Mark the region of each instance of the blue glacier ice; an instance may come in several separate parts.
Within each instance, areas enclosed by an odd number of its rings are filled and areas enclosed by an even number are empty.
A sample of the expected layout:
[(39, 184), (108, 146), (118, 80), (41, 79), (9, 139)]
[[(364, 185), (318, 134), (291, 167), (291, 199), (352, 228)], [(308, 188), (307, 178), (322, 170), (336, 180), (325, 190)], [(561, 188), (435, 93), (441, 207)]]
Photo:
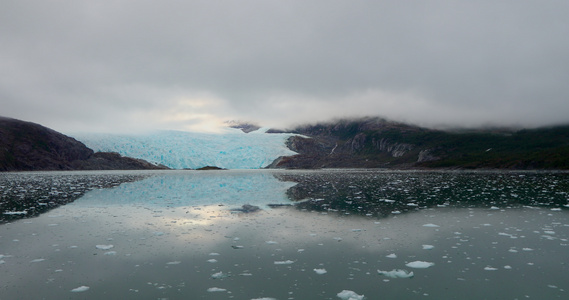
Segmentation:
[(248, 133), (232, 128), (226, 128), (220, 133), (204, 133), (177, 131), (157, 131), (152, 133), (138, 134), (105, 134), (93, 133), (71, 134), (69, 135), (82, 142), (88, 147), (97, 152), (117, 152), (124, 156), (142, 159), (157, 164), (161, 164), (174, 169), (195, 169), (207, 166), (215, 166), (228, 169), (259, 169), (267, 166), (280, 156), (288, 156), (296, 154), (285, 146), (285, 141), (293, 134), (266, 134), (266, 129), (262, 129)]

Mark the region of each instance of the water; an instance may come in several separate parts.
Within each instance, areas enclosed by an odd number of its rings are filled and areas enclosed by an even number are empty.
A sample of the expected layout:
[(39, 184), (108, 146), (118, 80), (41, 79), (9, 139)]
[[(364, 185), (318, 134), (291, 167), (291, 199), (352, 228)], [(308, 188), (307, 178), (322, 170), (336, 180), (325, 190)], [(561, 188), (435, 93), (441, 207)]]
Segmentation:
[[(393, 172), (363, 170), (291, 171), (248, 170), (240, 171), (65, 172), (59, 173), (0, 173), (1, 208), (4, 223), (0, 225), (0, 299), (350, 299), (363, 295), (368, 299), (566, 299), (568, 290), (566, 253), (569, 245), (568, 173), (524, 172)], [(18, 206), (7, 206), (7, 199), (18, 202)], [(260, 209), (242, 209), (247, 204)]]

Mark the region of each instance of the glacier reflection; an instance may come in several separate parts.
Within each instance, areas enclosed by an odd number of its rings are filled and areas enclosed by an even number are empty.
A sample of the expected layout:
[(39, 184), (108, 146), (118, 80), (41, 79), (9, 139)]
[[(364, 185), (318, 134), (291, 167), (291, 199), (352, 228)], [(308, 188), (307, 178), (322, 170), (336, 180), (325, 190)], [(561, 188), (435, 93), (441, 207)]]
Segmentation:
[(126, 183), (112, 189), (93, 190), (74, 203), (78, 205), (101, 206), (135, 204), (147, 206), (172, 207), (210, 205), (222, 205), (234, 208), (247, 204), (266, 208), (267, 204), (288, 204), (293, 203), (286, 197), (286, 191), (297, 183), (281, 181), (274, 176), (275, 171), (267, 170), (225, 170), (223, 171), (172, 171), (152, 172), (153, 176), (136, 182)]

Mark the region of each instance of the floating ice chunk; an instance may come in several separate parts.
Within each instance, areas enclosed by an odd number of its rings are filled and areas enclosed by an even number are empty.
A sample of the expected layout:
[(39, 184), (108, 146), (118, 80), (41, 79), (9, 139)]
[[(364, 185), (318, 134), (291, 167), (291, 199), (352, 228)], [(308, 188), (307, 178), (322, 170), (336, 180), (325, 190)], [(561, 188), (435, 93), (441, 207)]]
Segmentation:
[(429, 227), (434, 228), (439, 227), (441, 226), (434, 224), (430, 223), (428, 224), (424, 224), (423, 227)]
[(491, 206), (490, 209), (493, 210), (499, 210), (499, 208), (495, 206)]
[(113, 248), (115, 246), (113, 245), (97, 245), (95, 246), (97, 249), (104, 250), (108, 250)]
[(264, 297), (262, 298), (256, 298), (250, 300), (278, 300), (275, 298)]
[(291, 260), (286, 260), (284, 261), (275, 261), (274, 264), (277, 265), (285, 265), (292, 264), (295, 262)]
[(207, 262), (211, 263), (215, 263), (219, 262), (215, 259), (210, 259), (208, 260), (207, 261)]
[(549, 231), (544, 231), (545, 235), (546, 234), (552, 235), (556, 233), (553, 231), (551, 231), (547, 230)]
[(215, 273), (211, 275), (211, 278), (216, 279), (222, 279), (228, 277), (229, 277), (229, 275), (224, 273), (220, 271), (220, 272)]
[(524, 248), (521, 250), (526, 251), (532, 251), (535, 249), (529, 248)]
[(89, 288), (88, 286), (81, 286), (76, 288), (71, 290), (71, 292), (84, 292), (90, 289)]
[(266, 241), (266, 244), (279, 244), (275, 241)]
[(390, 258), (397, 258), (397, 255), (394, 253), (388, 255), (385, 257)]
[(181, 261), (170, 261), (172, 262), (168, 262), (165, 264), (170, 265), (177, 265), (181, 263)]
[(25, 210), (23, 211), (12, 211), (2, 213), (5, 215), (22, 215), (27, 214), (27, 211)]
[(361, 229), (353, 229), (350, 231), (355, 232), (360, 232), (363, 230)]
[(364, 295), (359, 295), (353, 291), (349, 290), (344, 290), (336, 295), (338, 297), (343, 300), (363, 300), (365, 299)]
[(211, 256), (218, 256), (221, 254), (213, 252), (208, 254)]
[(561, 208), (551, 208), (551, 211), (561, 211)]
[(512, 267), (508, 265), (504, 266), (504, 269), (512, 269)]
[(494, 271), (499, 269), (492, 267), (488, 266), (484, 268), (484, 270), (489, 271)]
[(407, 263), (406, 266), (412, 268), (427, 268), (435, 265), (433, 264), (435, 263), (423, 261), (415, 261), (413, 262)]
[(32, 263), (33, 263), (45, 261), (45, 259), (41, 258), (37, 259), (34, 259), (29, 262)]
[(425, 250), (430, 250), (434, 248), (434, 246), (432, 245), (422, 245), (422, 248)]
[(118, 253), (115, 251), (107, 251), (109, 252), (105, 252), (104, 255), (115, 255)]
[(400, 269), (395, 269), (391, 271), (385, 271), (377, 270), (378, 274), (381, 275), (391, 278), (410, 278), (414, 276), (414, 273), (406, 270)]
[(321, 275), (326, 274), (327, 272), (327, 270), (325, 269), (312, 269), (314, 270), (316, 274)]
[(207, 291), (208, 292), (223, 292), (227, 291), (226, 289), (215, 287), (210, 287), (212, 288), (208, 288)]

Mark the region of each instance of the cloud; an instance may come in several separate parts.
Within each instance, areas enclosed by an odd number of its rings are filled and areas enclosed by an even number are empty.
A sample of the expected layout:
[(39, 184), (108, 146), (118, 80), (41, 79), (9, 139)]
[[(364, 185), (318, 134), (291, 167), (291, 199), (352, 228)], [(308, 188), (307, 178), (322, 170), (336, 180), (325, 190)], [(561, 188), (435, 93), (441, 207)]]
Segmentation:
[[(73, 1), (4, 1), (0, 6), (0, 86), (1, 114), (37, 122), (62, 130), (104, 130), (131, 129), (154, 126), (183, 129), (210, 127), (222, 119), (247, 119), (275, 126), (335, 117), (379, 114), (388, 118), (432, 126), (440, 125), (473, 126), (486, 124), (535, 126), (567, 122), (565, 112), (569, 111), (569, 43), (567, 36), (569, 4), (563, 1), (540, 3), (533, 1), (431, 1), (427, 2), (403, 1), (350, 2), (342, 1), (273, 1), (247, 0), (235, 2), (199, 1), (145, 1), (119, 0), (100, 3)], [(207, 102), (198, 108), (186, 99), (201, 99)]]

